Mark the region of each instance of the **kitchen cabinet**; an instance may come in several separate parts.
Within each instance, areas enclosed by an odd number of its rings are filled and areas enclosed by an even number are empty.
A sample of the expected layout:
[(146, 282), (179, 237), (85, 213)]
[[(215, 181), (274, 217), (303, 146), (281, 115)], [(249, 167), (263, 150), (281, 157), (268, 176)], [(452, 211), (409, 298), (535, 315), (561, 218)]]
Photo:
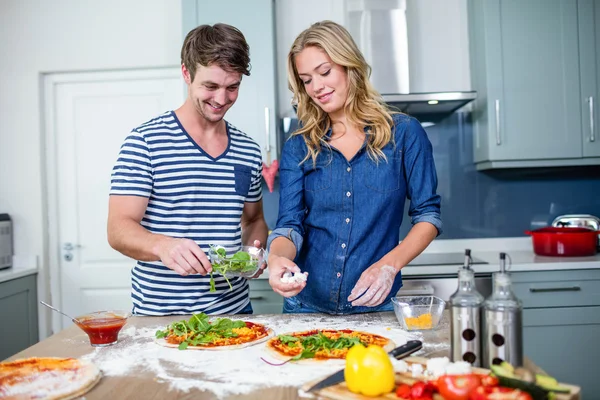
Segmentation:
[[(596, 96), (582, 91), (582, 87), (598, 77), (596, 69), (597, 33), (590, 15), (580, 22), (581, 14), (598, 7), (598, 0), (585, 0), (578, 2), (567, 0), (548, 2), (544, 0), (468, 0), (471, 69), (473, 89), (479, 93), (473, 106), (474, 158), (477, 169), (583, 165), (600, 164), (600, 153), (597, 143), (589, 141), (589, 123), (589, 119), (582, 96)], [(584, 30), (589, 36), (580, 41), (580, 30)]]
[(582, 105), (581, 114), (584, 148), (583, 146), (584, 157), (600, 157), (600, 140), (598, 128), (598, 115), (600, 95), (600, 0), (578, 0), (579, 42), (581, 85), (581, 99)]
[(276, 158), (277, 141), (275, 132), (277, 111), (276, 106), (275, 38), (274, 31), (274, 0), (223, 0), (219, 1), (197, 0), (182, 0), (182, 18), (183, 40), (189, 31), (202, 24), (226, 23), (235, 26), (243, 33), (250, 48), (251, 67), (250, 76), (243, 76), (237, 101), (225, 116), (226, 120), (253, 138), (261, 147), (263, 154), (263, 159), (270, 161)]
[(274, 291), (269, 284), (267, 279), (254, 279), (249, 281), (250, 291), (250, 298), (254, 313), (255, 314), (281, 314), (283, 306), (283, 297)]
[(6, 281), (0, 283), (0, 320), (3, 326), (0, 332), (0, 360), (3, 360), (16, 353), (25, 349), (38, 342), (37, 286), (36, 281), (38, 275), (34, 274)]
[(600, 381), (596, 378), (597, 364), (600, 357), (600, 347), (597, 342), (600, 332), (600, 270), (578, 270), (511, 273), (515, 295), (523, 301), (523, 332), (525, 356), (559, 380), (581, 386), (584, 399), (593, 395), (600, 392)]

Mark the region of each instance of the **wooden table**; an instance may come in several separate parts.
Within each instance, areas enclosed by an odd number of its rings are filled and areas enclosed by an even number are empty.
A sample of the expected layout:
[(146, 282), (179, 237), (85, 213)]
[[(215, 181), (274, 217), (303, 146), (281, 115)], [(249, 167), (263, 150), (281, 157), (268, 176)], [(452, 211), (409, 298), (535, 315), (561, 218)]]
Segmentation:
[[(98, 384), (84, 396), (87, 400), (102, 399), (205, 399), (221, 398), (210, 392), (198, 390), (192, 390), (187, 392), (173, 391), (166, 382), (157, 381), (153, 374), (141, 368), (137, 370), (129, 371), (124, 376), (104, 376)], [(74, 325), (11, 357), (10, 360), (35, 356), (42, 357), (81, 357), (94, 352), (83, 332)], [(259, 318), (263, 321), (267, 319), (270, 326), (277, 330), (278, 325), (295, 318), (306, 318), (319, 326), (329, 320), (339, 323), (342, 318), (349, 328), (355, 323), (368, 323), (374, 326), (391, 326), (398, 327), (398, 322), (392, 312), (374, 313), (346, 316), (331, 316), (322, 314), (300, 315), (290, 314), (248, 317), (250, 320)], [(427, 356), (438, 356), (447, 355), (449, 351), (449, 330), (448, 315), (445, 314), (437, 330), (411, 334), (411, 339), (418, 339), (424, 341), (424, 348), (416, 355)], [(260, 387), (250, 393), (224, 396), (231, 399), (259, 399), (263, 400), (276, 399), (298, 399), (301, 383), (296, 386)], [(170, 316), (166, 317), (131, 317), (126, 328), (132, 326), (138, 329), (166, 325), (175, 320), (181, 320), (183, 316)], [(125, 346), (132, 346), (136, 341), (132, 338), (125, 338), (115, 345), (122, 349)], [(183, 373), (176, 370), (168, 372), (173, 376)], [(110, 351), (108, 346), (100, 351)], [(307, 323), (306, 329), (311, 329), (310, 323)], [(266, 374), (270, 367), (265, 365)]]

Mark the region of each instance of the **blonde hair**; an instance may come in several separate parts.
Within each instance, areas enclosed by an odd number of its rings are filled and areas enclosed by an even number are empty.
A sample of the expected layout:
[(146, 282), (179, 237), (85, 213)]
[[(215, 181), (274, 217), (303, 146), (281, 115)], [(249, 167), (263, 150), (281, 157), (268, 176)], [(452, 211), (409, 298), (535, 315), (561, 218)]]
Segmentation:
[(302, 135), (308, 148), (308, 153), (303, 162), (310, 158), (316, 163), (316, 159), (323, 146), (330, 147), (324, 139), (324, 135), (331, 126), (330, 118), (308, 95), (296, 68), (295, 57), (307, 47), (313, 46), (321, 49), (329, 56), (334, 63), (344, 67), (348, 78), (348, 96), (344, 105), (345, 115), (349, 122), (360, 127), (370, 126), (370, 130), (367, 134), (367, 151), (370, 157), (376, 162), (381, 158), (386, 158), (382, 150), (393, 138), (391, 133), (393, 122), (392, 113), (384, 103), (380, 94), (374, 89), (369, 79), (371, 69), (349, 33), (343, 26), (331, 21), (322, 21), (313, 24), (296, 38), (289, 52), (287, 64), (289, 89), (293, 92), (293, 103), (297, 105), (297, 114), (302, 125), (293, 135)]

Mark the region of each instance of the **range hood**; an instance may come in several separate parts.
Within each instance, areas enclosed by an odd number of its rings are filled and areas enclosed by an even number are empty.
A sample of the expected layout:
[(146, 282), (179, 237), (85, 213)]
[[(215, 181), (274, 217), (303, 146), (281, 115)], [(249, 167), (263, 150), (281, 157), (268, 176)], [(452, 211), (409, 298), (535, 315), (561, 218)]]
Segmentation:
[(406, 10), (407, 0), (346, 0), (346, 26), (368, 62), (372, 66), (371, 82), (391, 107), (418, 118), (422, 122), (437, 122), (470, 102), (476, 98), (476, 92), (470, 91), (450, 92), (414, 93), (410, 91), (409, 57)]

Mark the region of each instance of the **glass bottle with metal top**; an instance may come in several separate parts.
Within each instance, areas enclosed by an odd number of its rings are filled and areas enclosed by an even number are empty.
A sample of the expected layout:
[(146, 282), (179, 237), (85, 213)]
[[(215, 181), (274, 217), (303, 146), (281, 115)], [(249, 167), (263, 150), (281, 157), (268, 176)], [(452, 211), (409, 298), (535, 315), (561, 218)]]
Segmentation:
[(482, 357), (481, 350), (481, 313), (484, 297), (476, 290), (474, 272), (471, 268), (471, 262), (470, 249), (465, 249), (465, 263), (458, 272), (458, 289), (449, 299), (451, 315), (451, 357), (453, 362), (460, 361), (466, 361), (470, 363), (474, 366), (480, 366)]
[(506, 253), (500, 253), (500, 271), (493, 274), (493, 293), (484, 303), (484, 335), (483, 339), (484, 355), (484, 367), (489, 367), (493, 364), (499, 364), (504, 360), (516, 367), (523, 365), (523, 338), (522, 315), (522, 303), (515, 295), (512, 290), (512, 283), (506, 268)]

